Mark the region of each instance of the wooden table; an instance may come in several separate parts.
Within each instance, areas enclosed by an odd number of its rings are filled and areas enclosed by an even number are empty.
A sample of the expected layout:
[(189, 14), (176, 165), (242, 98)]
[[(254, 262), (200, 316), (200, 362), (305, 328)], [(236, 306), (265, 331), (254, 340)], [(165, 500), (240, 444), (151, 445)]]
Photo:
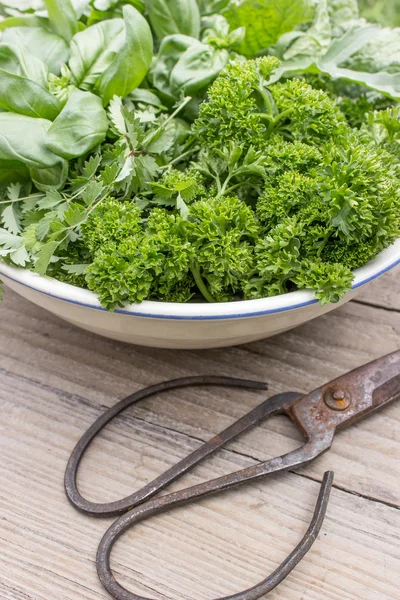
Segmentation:
[[(82, 433), (105, 408), (133, 391), (165, 379), (198, 374), (220, 374), (268, 380), (271, 393), (292, 389), (306, 392), (354, 367), (400, 347), (400, 270), (384, 276), (358, 300), (297, 329), (274, 338), (236, 348), (194, 352), (147, 349), (116, 343), (79, 330), (7, 291), (0, 308), (0, 441), (0, 599), (5, 600), (94, 600), (108, 597), (97, 580), (94, 561), (97, 544), (111, 520), (94, 520), (77, 513), (66, 501), (63, 489), (63, 475), (68, 456)], [(400, 600), (400, 404), (392, 405), (336, 437), (332, 450), (307, 468), (246, 486), (156, 518), (136, 527), (117, 544), (112, 562), (119, 579), (133, 591), (154, 598), (191, 598), (199, 600), (228, 595), (254, 584), (270, 573), (296, 545), (310, 520), (324, 470), (333, 469), (337, 475), (324, 529), (310, 553), (288, 579), (268, 597), (272, 600)], [(260, 402), (264, 393), (201, 388), (169, 393), (142, 403), (107, 428), (86, 456), (79, 476), (81, 489), (90, 499), (108, 501), (122, 497), (147, 482)], [(285, 418), (277, 417), (224, 449), (170, 489), (197, 482), (249, 465), (300, 445), (299, 435)]]

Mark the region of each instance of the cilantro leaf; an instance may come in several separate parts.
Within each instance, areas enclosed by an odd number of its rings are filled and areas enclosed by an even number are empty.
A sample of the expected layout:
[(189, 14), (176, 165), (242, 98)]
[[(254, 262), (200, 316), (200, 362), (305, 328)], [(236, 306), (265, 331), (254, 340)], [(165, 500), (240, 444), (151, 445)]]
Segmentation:
[(120, 136), (127, 136), (128, 132), (123, 111), (123, 107), (121, 98), (115, 95), (110, 102), (108, 112), (109, 119), (110, 119), (113, 126), (114, 133)]
[(1, 215), (1, 220), (5, 228), (9, 231), (14, 234), (20, 233), (22, 229), (21, 224), (21, 213), (19, 208), (14, 202), (6, 207), (3, 211)]
[(0, 256), (8, 257), (15, 265), (24, 267), (30, 260), (29, 255), (25, 247), (24, 240), (21, 236), (13, 234), (6, 230), (0, 228)]
[(60, 241), (49, 241), (41, 247), (36, 256), (34, 268), (35, 268), (35, 272), (41, 275), (45, 275), (47, 271), (49, 264), (60, 244)]
[(84, 164), (84, 168), (83, 166), (82, 172), (85, 178), (90, 179), (95, 176), (96, 173), (101, 163), (101, 155), (99, 154), (95, 154), (97, 155), (91, 156)]
[(64, 214), (64, 219), (67, 224), (71, 227), (73, 227), (81, 223), (85, 216), (85, 211), (81, 205), (76, 203), (71, 203), (67, 209)]

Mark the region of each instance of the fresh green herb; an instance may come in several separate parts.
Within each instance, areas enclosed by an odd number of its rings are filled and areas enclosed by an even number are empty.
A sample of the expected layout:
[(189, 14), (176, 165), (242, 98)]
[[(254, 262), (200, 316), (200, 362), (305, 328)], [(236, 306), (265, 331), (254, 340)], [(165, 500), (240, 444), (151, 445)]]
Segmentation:
[(78, 33), (78, 20), (71, 0), (63, 0), (61, 3), (56, 0), (43, 0), (47, 9), (50, 22), (56, 33), (68, 42), (70, 42), (74, 34)]
[(258, 0), (240, 0), (228, 3), (223, 13), (233, 27), (245, 26), (246, 30), (246, 36), (239, 48), (240, 52), (249, 57), (253, 56), (276, 43), (280, 36), (306, 23), (312, 19), (314, 10), (313, 3), (309, 0)]
[(47, 132), (45, 141), (45, 145), (56, 154), (66, 159), (76, 158), (85, 154), (104, 140), (108, 129), (108, 123), (105, 112), (102, 107), (100, 99), (93, 94), (76, 89), (72, 93), (63, 109), (54, 121)]
[(360, 16), (356, 0), (283, 0), (191, 0), (187, 2), (128, 0), (70, 0), (64, 2), (0, 1), (0, 75), (3, 83), (0, 93), (0, 260), (94, 291), (108, 310), (149, 299), (184, 303), (196, 297), (212, 302), (259, 298), (309, 288), (322, 303), (339, 301), (352, 286), (354, 269), (364, 265), (400, 236), (400, 68), (398, 31), (367, 24)]
[(147, 13), (152, 27), (158, 40), (162, 40), (165, 36), (176, 34), (184, 34), (195, 38), (199, 38), (200, 32), (200, 12), (196, 0), (147, 0)]
[[(154, 209), (149, 216), (145, 226), (141, 221), (140, 211), (134, 204), (110, 199), (95, 212), (83, 229), (83, 239), (90, 250), (94, 260), (86, 271), (86, 280), (89, 288), (98, 293), (103, 305), (112, 309), (118, 306), (123, 306), (127, 303), (138, 302), (153, 296), (160, 299), (171, 298), (175, 293), (175, 288), (179, 289), (179, 295), (183, 294), (182, 283), (189, 280), (188, 275), (190, 264), (194, 251), (185, 234), (182, 219), (161, 209)], [(190, 284), (186, 292), (186, 301), (191, 297)]]
[[(37, 57), (48, 68), (49, 72), (59, 76), (62, 65), (68, 62), (69, 56), (69, 47), (65, 40), (53, 32), (41, 27), (10, 27), (3, 32), (1, 40), (3, 44), (11, 44), (20, 48), (28, 51), (30, 55)], [(36, 83), (40, 82), (35, 79)]]
[[(293, 31), (281, 36), (274, 47), (268, 50), (283, 60), (282, 66), (275, 74), (275, 81), (282, 77), (302, 73), (324, 74), (335, 80), (340, 78), (369, 88), (396, 99), (400, 99), (400, 72), (398, 59), (399, 37), (398, 30), (382, 30), (376, 25), (369, 24), (358, 17), (358, 7), (351, 1), (343, 7), (343, 3), (332, 0), (321, 0), (317, 5), (313, 23), (307, 31)], [(347, 18), (343, 18), (343, 10), (348, 7)]]
[(76, 86), (84, 90), (92, 91), (101, 75), (111, 64), (123, 45), (125, 36), (125, 28), (123, 19), (115, 19), (102, 21), (76, 34), (72, 40), (70, 48), (71, 53), (68, 65), (70, 70), (71, 82)]
[(229, 25), (223, 19), (224, 27), (223, 33), (208, 29), (204, 33), (204, 42), (195, 38), (180, 34), (171, 35), (164, 38), (160, 46), (159, 51), (150, 73), (150, 78), (155, 88), (169, 101), (176, 101), (183, 95), (201, 96), (215, 79), (231, 58), (237, 58), (235, 48), (240, 37), (236, 32), (230, 32)]
[[(114, 95), (124, 97), (138, 87), (145, 77), (150, 66), (153, 54), (153, 42), (150, 28), (147, 22), (144, 18), (134, 7), (128, 5), (123, 8), (123, 13), (126, 31), (124, 43), (112, 62), (97, 81), (96, 86), (103, 100), (103, 104), (106, 106)], [(132, 64), (136, 65), (134, 69), (130, 68)]]

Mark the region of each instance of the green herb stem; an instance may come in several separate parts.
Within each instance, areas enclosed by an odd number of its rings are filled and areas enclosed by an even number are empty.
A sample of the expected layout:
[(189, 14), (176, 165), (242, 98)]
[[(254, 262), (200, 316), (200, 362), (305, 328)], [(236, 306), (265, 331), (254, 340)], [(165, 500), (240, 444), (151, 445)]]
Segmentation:
[(168, 169), (182, 161), (183, 159), (197, 151), (196, 149), (190, 149), (185, 152), (171, 161), (168, 165), (161, 167), (161, 171), (162, 170)]
[(142, 145), (145, 147), (152, 143), (165, 128), (185, 107), (192, 99), (192, 97), (188, 96), (183, 101), (178, 107), (159, 127), (159, 128), (144, 140)]
[(228, 175), (222, 186), (220, 187), (219, 192), (217, 197), (225, 195), (227, 193), (228, 185), (231, 180), (233, 176), (233, 174), (229, 174), (231, 175)]
[(293, 113), (294, 109), (295, 108), (289, 108), (284, 111), (283, 111), (279, 114), (273, 119), (273, 123), (274, 127), (282, 120), (289, 116)]
[(209, 291), (201, 276), (199, 266), (194, 260), (191, 265), (191, 271), (195, 280), (196, 284), (203, 296), (208, 302), (213, 303), (215, 302), (215, 300)]
[(5, 204), (10, 204), (20, 202), (25, 200), (29, 200), (33, 198), (43, 198), (44, 196), (44, 194), (33, 194), (30, 196), (22, 197), (17, 199), (9, 200), (2, 200), (0, 201), (0, 205)]
[(260, 83), (258, 90), (262, 97), (264, 101), (266, 107), (269, 113), (272, 115), (274, 114), (274, 108), (272, 99), (270, 93), (263, 88), (262, 83)]

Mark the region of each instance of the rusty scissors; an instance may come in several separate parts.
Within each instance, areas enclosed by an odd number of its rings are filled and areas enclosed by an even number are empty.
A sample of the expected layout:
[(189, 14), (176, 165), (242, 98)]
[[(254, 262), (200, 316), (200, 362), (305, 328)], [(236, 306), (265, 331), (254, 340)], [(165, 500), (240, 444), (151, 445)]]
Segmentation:
[[(267, 389), (266, 383), (221, 377), (192, 377), (170, 381), (141, 390), (116, 404), (95, 421), (79, 441), (72, 453), (65, 474), (65, 488), (67, 496), (73, 506), (82, 512), (95, 517), (119, 516), (103, 537), (98, 548), (96, 565), (100, 581), (108, 592), (117, 600), (148, 600), (127, 590), (115, 579), (110, 566), (110, 557), (113, 546), (120, 536), (137, 523), (175, 507), (184, 505), (215, 493), (279, 472), (303, 466), (330, 448), (336, 432), (371, 414), (400, 397), (400, 350), (352, 371), (305, 395), (293, 392), (281, 393), (271, 397), (137, 492), (121, 500), (105, 504), (92, 503), (84, 499), (78, 490), (76, 481), (79, 464), (87, 448), (107, 423), (130, 406), (145, 398), (160, 392), (195, 385), (211, 385), (239, 387), (253, 389)], [(286, 414), (304, 435), (305, 443), (300, 448), (283, 455), (230, 474), (172, 493), (153, 499), (154, 496), (228, 442), (236, 438), (267, 418), (279, 414)], [(258, 585), (220, 600), (256, 600), (273, 589), (281, 583), (311, 548), (322, 526), (326, 512), (334, 474), (328, 471), (324, 476), (312, 521), (304, 537), (293, 551), (275, 571)]]

